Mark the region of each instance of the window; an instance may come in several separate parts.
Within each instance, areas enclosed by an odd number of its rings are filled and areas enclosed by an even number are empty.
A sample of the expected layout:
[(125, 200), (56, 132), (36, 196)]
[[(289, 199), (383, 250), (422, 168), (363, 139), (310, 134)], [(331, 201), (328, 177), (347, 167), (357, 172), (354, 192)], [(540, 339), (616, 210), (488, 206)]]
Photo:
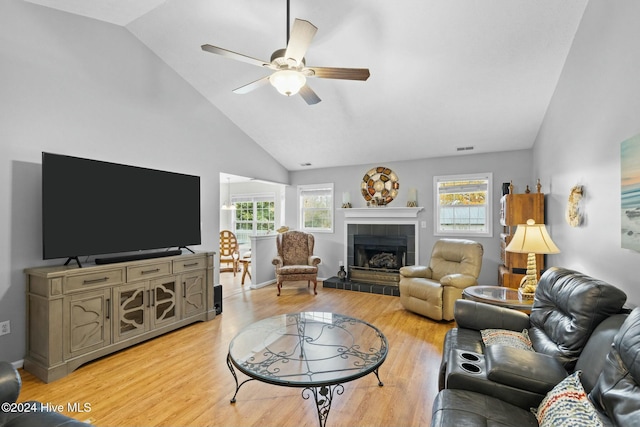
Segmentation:
[(333, 220), (334, 216), (333, 201), (333, 183), (328, 184), (306, 185), (298, 186), (299, 214), (299, 228), (304, 231), (311, 232), (333, 232)]
[(234, 232), (240, 243), (248, 243), (250, 235), (262, 235), (275, 231), (275, 195), (271, 194), (250, 195), (231, 196), (231, 201), (236, 207), (233, 219), (233, 226)]
[(434, 176), (435, 214), (435, 235), (476, 235), (492, 237), (492, 215), (491, 202), (492, 174), (488, 173), (452, 176)]

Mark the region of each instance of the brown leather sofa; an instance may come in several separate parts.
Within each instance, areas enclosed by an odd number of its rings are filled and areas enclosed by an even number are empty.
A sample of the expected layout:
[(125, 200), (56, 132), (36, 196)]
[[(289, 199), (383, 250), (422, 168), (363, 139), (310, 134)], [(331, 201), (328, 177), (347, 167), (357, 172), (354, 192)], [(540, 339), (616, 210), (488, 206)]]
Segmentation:
[(435, 243), (428, 266), (405, 266), (400, 269), (400, 278), (399, 287), (401, 304), (408, 310), (436, 320), (454, 320), (454, 302), (462, 297), (462, 291), (467, 287), (477, 285), (477, 280), (482, 266), (483, 248), (481, 244), (474, 241), (462, 239), (441, 239)]
[(69, 417), (60, 413), (48, 411), (46, 405), (33, 401), (16, 403), (22, 386), (21, 378), (18, 372), (12, 364), (2, 361), (0, 364), (0, 400), (2, 407), (0, 410), (0, 427), (88, 427), (89, 425)]

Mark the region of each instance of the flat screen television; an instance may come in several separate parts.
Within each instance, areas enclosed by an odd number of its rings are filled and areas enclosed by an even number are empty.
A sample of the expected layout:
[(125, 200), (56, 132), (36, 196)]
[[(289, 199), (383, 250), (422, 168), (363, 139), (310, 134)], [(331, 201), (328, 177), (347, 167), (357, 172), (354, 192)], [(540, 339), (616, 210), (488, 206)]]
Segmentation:
[[(116, 256), (114, 260), (143, 258), (163, 255), (168, 249), (175, 248), (170, 254), (181, 253), (180, 248), (201, 244), (201, 227), (200, 177), (196, 176), (56, 154), (42, 152), (42, 197), (43, 259), (67, 258), (79, 261), (76, 257), (164, 249), (164, 251)], [(95, 262), (110, 262), (108, 257)]]

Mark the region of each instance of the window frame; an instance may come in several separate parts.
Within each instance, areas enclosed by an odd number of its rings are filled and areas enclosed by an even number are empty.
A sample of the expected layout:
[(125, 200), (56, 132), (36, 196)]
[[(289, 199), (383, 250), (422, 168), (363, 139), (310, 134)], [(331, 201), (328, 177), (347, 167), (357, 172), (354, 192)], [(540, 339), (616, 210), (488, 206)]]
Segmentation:
[[(276, 220), (276, 197), (275, 193), (260, 193), (258, 194), (245, 194), (231, 195), (230, 198), (232, 204), (236, 207), (231, 219), (231, 225), (234, 233), (238, 234), (237, 226), (238, 222), (236, 215), (241, 209), (238, 208), (237, 204), (242, 203), (252, 203), (252, 210), (251, 231), (248, 236), (253, 236), (271, 234), (275, 232)], [(257, 204), (260, 202), (264, 202), (273, 203), (274, 210), (273, 217), (273, 221), (258, 221), (258, 217), (257, 213), (258, 209)], [(273, 223), (273, 230), (269, 230), (266, 232), (258, 230), (257, 223)], [(239, 223), (249, 223), (249, 221), (240, 221)]]
[[(493, 175), (490, 171), (480, 173), (433, 176), (434, 196), (434, 236), (446, 236), (453, 237), (458, 236), (493, 237)], [(459, 230), (441, 230), (440, 225), (441, 209), (440, 200), (439, 183), (444, 182), (467, 181), (476, 181), (478, 180), (487, 180), (487, 185), (486, 194), (484, 207), (485, 221), (485, 230), (479, 230), (465, 229)]]
[[(314, 184), (298, 185), (297, 188), (298, 214), (298, 225), (300, 230), (303, 231), (313, 233), (333, 233), (335, 224), (335, 209), (334, 204), (335, 196), (333, 183), (323, 183), (321, 184)], [(330, 221), (331, 223), (329, 228), (305, 227), (304, 224), (305, 213), (309, 210), (318, 208), (304, 208), (303, 197), (305, 192), (318, 191), (320, 190), (327, 190), (330, 192), (327, 210), (330, 216)]]

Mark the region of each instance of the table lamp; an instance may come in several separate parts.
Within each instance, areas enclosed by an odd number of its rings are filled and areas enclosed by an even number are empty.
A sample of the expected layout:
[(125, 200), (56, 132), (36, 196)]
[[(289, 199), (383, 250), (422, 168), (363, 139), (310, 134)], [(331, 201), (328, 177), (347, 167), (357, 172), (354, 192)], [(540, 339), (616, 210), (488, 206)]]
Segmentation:
[(548, 233), (544, 224), (536, 224), (533, 219), (529, 219), (526, 224), (519, 224), (514, 235), (509, 244), (504, 250), (515, 253), (528, 253), (526, 274), (520, 285), (520, 290), (521, 294), (534, 294), (537, 284), (536, 254), (553, 254), (561, 252), (555, 244)]

